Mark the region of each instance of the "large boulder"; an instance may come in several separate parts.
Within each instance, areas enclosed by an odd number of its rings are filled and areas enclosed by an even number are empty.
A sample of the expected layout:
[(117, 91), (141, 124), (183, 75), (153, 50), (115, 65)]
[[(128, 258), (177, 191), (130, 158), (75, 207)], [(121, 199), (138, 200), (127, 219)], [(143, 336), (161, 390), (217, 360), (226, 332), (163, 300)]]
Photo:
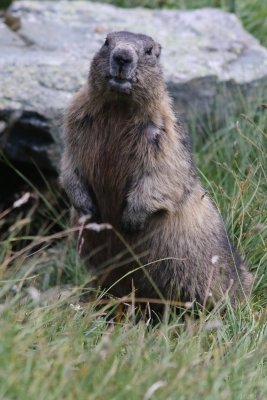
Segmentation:
[(26, 161), (33, 160), (43, 167), (56, 169), (62, 148), (61, 140), (62, 114), (72, 95), (86, 80), (90, 60), (102, 43), (107, 33), (114, 30), (127, 30), (149, 34), (163, 45), (162, 61), (166, 80), (177, 110), (187, 120), (193, 116), (199, 129), (204, 121), (211, 123), (211, 127), (221, 122), (229, 109), (234, 109), (239, 102), (234, 99), (235, 92), (253, 102), (265, 84), (267, 76), (267, 49), (261, 47), (257, 40), (244, 30), (236, 16), (217, 9), (203, 9), (192, 11), (129, 9), (121, 9), (108, 5), (79, 1), (72, 2), (64, 1), (20, 1), (13, 3), (11, 10), (12, 16), (20, 18), (20, 29), (14, 33), (0, 19), (0, 126), (2, 133), (0, 140), (8, 156), (15, 160)]

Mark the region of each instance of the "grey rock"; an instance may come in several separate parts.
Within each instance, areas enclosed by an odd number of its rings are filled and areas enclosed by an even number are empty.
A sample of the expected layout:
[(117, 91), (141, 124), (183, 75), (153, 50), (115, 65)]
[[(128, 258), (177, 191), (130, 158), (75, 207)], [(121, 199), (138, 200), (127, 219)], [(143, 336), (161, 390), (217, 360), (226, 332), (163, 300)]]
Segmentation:
[(209, 121), (211, 129), (222, 124), (230, 110), (234, 110), (239, 102), (235, 101), (236, 94), (254, 102), (265, 85), (267, 76), (267, 50), (259, 45), (258, 41), (245, 31), (235, 16), (216, 9), (203, 9), (192, 11), (129, 9), (121, 9), (108, 5), (79, 1), (72, 2), (64, 1), (20, 1), (13, 3), (11, 10), (12, 14), (21, 19), (21, 29), (17, 32), (12, 32), (0, 19), (0, 120), (5, 121), (7, 126), (4, 134), (0, 133), (0, 143), (9, 157), (16, 160), (37, 162), (40, 166), (53, 169), (57, 168), (62, 146), (61, 140), (62, 114), (72, 95), (83, 83), (87, 77), (90, 60), (103, 41), (107, 33), (114, 30), (127, 30), (149, 34), (161, 43), (163, 47), (162, 60), (166, 81), (174, 101), (175, 108), (187, 121), (193, 117), (199, 129)]

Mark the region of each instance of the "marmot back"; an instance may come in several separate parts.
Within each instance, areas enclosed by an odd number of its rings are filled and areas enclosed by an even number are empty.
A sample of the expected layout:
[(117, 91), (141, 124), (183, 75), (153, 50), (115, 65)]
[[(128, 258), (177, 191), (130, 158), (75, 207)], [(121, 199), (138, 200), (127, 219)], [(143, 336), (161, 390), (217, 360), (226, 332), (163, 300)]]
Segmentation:
[(161, 48), (150, 36), (126, 32), (115, 32), (110, 34), (92, 62), (87, 83), (75, 96), (65, 116), (65, 149), (62, 161), (61, 181), (76, 211), (76, 217), (89, 214), (94, 222), (111, 224), (114, 229), (100, 232), (85, 231), (80, 247), (89, 269), (97, 276), (100, 284), (116, 296), (129, 295), (134, 289), (136, 298), (160, 298), (185, 302), (194, 300), (203, 305), (209, 300), (216, 302), (228, 293), (233, 302), (243, 299), (251, 289), (252, 277), (246, 270), (240, 258), (230, 243), (220, 215), (202, 188), (193, 163), (189, 138), (175, 117), (164, 82), (159, 59)]

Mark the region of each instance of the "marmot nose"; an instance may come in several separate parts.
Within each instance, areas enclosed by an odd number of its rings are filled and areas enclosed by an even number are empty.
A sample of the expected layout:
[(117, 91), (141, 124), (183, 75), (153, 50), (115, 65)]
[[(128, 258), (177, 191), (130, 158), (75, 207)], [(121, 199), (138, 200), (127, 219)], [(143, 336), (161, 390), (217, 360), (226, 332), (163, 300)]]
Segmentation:
[(129, 51), (125, 50), (119, 50), (113, 54), (113, 59), (119, 66), (123, 66), (123, 65), (132, 63), (133, 61), (133, 57), (131, 53)]

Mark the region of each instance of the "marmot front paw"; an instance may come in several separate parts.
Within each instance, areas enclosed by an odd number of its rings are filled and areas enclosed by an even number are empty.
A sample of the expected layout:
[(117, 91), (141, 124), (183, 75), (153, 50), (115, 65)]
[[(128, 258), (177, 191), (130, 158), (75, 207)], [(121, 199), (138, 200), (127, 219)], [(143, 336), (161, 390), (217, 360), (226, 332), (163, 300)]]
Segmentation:
[(123, 213), (122, 217), (121, 226), (123, 232), (128, 233), (136, 233), (142, 231), (145, 227), (145, 223), (147, 218), (147, 214), (144, 212), (138, 212), (130, 211), (126, 208)]
[(90, 204), (90, 205), (79, 206), (75, 207), (80, 217), (87, 216), (88, 216), (88, 218), (98, 217), (99, 215), (97, 208), (94, 204)]

